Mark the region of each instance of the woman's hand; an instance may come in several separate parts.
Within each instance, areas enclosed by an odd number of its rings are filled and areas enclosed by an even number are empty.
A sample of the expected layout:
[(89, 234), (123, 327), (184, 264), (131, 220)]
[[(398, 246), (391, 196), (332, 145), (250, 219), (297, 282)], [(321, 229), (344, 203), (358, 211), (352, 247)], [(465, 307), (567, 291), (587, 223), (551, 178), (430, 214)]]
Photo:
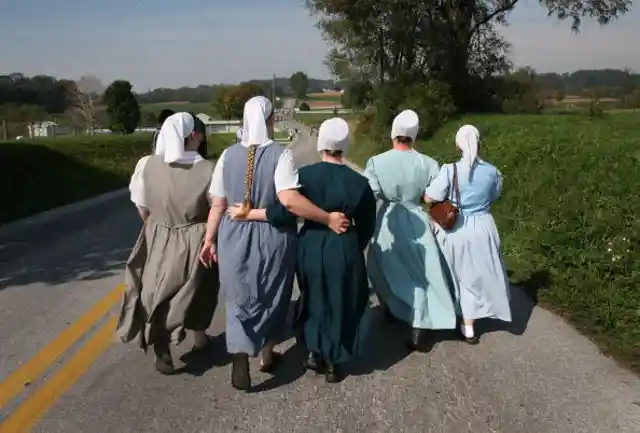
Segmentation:
[(215, 243), (210, 240), (205, 240), (203, 246), (199, 255), (199, 258), (202, 264), (207, 268), (213, 267), (213, 264), (218, 262), (217, 251)]
[(328, 227), (332, 230), (337, 234), (342, 234), (346, 232), (350, 225), (350, 221), (343, 213), (339, 212), (330, 212), (328, 219)]
[(237, 203), (229, 207), (228, 206), (226, 213), (228, 217), (235, 221), (245, 221), (248, 214), (246, 207), (243, 203)]

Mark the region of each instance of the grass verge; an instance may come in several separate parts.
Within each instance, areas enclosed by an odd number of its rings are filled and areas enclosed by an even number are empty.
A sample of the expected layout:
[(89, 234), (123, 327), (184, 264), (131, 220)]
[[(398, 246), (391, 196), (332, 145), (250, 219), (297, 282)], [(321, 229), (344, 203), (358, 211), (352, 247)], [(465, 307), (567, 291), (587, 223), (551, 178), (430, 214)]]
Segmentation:
[[(504, 194), (492, 209), (500, 230), (506, 260), (513, 282), (520, 285), (535, 300), (565, 318), (578, 329), (591, 337), (605, 353), (612, 355), (636, 371), (640, 372), (640, 243), (640, 197), (637, 193), (637, 186), (640, 182), (640, 137), (637, 132), (638, 113), (620, 113), (594, 120), (575, 115), (501, 116), (469, 116), (448, 124), (431, 139), (417, 143), (418, 149), (444, 163), (458, 158), (453, 139), (458, 126), (469, 123), (478, 127), (482, 133), (484, 157), (498, 167), (504, 175)], [(362, 166), (370, 155), (389, 149), (390, 143), (368, 143), (361, 139), (350, 149), (350, 159)]]

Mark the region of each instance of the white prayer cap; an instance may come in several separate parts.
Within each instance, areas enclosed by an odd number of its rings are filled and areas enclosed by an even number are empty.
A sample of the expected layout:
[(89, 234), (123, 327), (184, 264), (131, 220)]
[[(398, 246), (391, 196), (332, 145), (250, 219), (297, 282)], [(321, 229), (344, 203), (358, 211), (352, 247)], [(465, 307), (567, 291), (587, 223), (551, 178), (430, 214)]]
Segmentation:
[(242, 128), (238, 128), (236, 132), (236, 137), (238, 142), (240, 142), (242, 141), (243, 133)]
[(192, 114), (181, 112), (169, 116), (162, 125), (158, 137), (155, 154), (163, 156), (166, 163), (173, 163), (181, 159), (184, 154), (184, 141), (190, 134), (194, 132), (195, 122)]
[(318, 131), (317, 148), (319, 152), (324, 151), (341, 151), (345, 154), (349, 144), (349, 125), (345, 120), (339, 117), (335, 117), (324, 121), (321, 125)]
[(478, 151), (480, 140), (480, 133), (476, 127), (471, 125), (463, 125), (458, 131), (455, 138), (456, 146), (462, 151), (462, 159), (465, 166), (465, 170), (468, 170), (468, 176), (470, 177), (473, 167), (477, 159)]
[(247, 147), (250, 145), (263, 145), (270, 141), (266, 120), (272, 115), (273, 110), (271, 102), (265, 97), (261, 96), (257, 96), (250, 99), (245, 103), (243, 115), (242, 140), (242, 145)]
[(419, 130), (419, 118), (416, 112), (412, 110), (405, 110), (396, 116), (392, 124), (391, 137), (393, 139), (400, 137), (408, 137), (415, 141)]

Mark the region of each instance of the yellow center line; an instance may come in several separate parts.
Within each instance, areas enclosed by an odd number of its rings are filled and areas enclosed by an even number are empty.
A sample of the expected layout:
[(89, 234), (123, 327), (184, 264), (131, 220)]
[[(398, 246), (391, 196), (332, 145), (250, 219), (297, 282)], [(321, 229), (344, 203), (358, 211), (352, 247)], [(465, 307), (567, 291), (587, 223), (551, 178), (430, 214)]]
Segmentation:
[(30, 397), (17, 408), (0, 426), (0, 433), (28, 433), (38, 421), (73, 384), (81, 377), (109, 346), (114, 340), (114, 334), (117, 321), (117, 317), (113, 316), (89, 339), (67, 363), (63, 366)]
[(49, 368), (74, 344), (103, 317), (107, 314), (112, 307), (118, 302), (124, 289), (124, 285), (119, 285), (110, 292), (77, 321), (67, 328), (54, 340), (47, 345), (33, 358), (0, 383), (0, 408), (24, 391), (26, 386), (39, 377)]

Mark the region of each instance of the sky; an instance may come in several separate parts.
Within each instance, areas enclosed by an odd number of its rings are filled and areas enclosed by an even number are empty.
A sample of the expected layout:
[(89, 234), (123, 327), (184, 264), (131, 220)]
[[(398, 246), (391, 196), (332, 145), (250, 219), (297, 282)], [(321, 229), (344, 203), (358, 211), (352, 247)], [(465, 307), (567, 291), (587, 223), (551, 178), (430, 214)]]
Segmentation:
[[(75, 79), (90, 74), (97, 76), (106, 84), (115, 79), (128, 79), (139, 92), (160, 87), (194, 86), (199, 84), (234, 83), (253, 78), (267, 78), (274, 74), (287, 77), (299, 69), (314, 78), (329, 78), (329, 73), (323, 63), (328, 47), (304, 6), (303, 0), (0, 0), (0, 73), (22, 72), (27, 75), (46, 74), (58, 77)], [(500, 31), (512, 44), (512, 58), (518, 66), (530, 65), (540, 72), (568, 72), (579, 69), (630, 68), (640, 73), (640, 51), (632, 44), (640, 39), (640, 10), (632, 11), (610, 27), (600, 27), (592, 22), (585, 22), (579, 34), (571, 33), (569, 21), (560, 22), (547, 16), (536, 0), (522, 0), (510, 18), (510, 25)]]

